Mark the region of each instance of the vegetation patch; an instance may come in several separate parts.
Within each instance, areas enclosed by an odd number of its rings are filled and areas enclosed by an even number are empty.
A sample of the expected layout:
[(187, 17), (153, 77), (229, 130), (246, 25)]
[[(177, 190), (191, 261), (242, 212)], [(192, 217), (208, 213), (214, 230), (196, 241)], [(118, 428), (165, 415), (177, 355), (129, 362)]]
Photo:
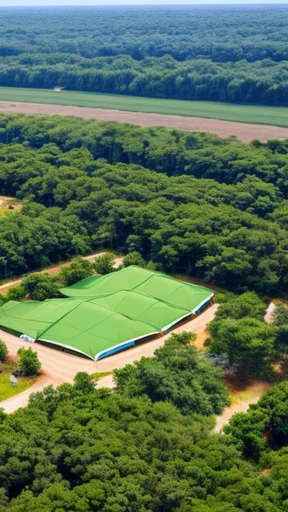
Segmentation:
[(29, 377), (19, 376), (17, 379), (17, 384), (14, 388), (10, 382), (11, 372), (17, 368), (17, 363), (9, 364), (4, 363), (0, 363), (0, 402), (8, 399), (26, 390), (36, 382), (36, 377)]
[(97, 372), (90, 375), (95, 383), (96, 383), (101, 379), (107, 376), (112, 375), (113, 372), (112, 372), (106, 371), (108, 372)]

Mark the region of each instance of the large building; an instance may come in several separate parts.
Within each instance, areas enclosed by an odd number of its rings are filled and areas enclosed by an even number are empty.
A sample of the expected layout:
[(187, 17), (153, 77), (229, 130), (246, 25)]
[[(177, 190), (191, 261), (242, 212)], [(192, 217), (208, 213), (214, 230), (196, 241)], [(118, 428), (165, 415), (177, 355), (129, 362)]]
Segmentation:
[(96, 276), (85, 279), (70, 287), (60, 290), (66, 298), (48, 300), (41, 302), (8, 302), (0, 310), (0, 327), (18, 335), (26, 335), (40, 342), (87, 356), (95, 360), (100, 359), (135, 345), (138, 340), (169, 331), (174, 325), (191, 315), (198, 315), (212, 300), (213, 292), (206, 288), (186, 283), (163, 274), (154, 272), (134, 266), (131, 266), (104, 276)]

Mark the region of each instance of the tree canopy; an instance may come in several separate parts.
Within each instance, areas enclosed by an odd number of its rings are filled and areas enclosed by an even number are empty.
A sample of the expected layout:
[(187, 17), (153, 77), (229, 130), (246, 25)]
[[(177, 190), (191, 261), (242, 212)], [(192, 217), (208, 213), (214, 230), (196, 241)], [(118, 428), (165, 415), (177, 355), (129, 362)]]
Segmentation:
[(196, 348), (192, 346), (191, 341), (196, 337), (192, 333), (184, 332), (180, 335), (172, 334), (163, 346), (155, 351), (155, 358), (142, 358), (133, 365), (126, 365), (124, 369), (115, 370), (116, 391), (131, 397), (146, 395), (153, 401), (168, 401), (176, 406), (185, 414), (193, 412), (208, 415), (220, 413), (225, 405), (229, 405), (230, 401), (227, 389), (221, 380), (222, 372), (210, 364)]
[(242, 374), (270, 377), (273, 372), (272, 367), (276, 354), (281, 354), (281, 350), (277, 345), (277, 330), (275, 326), (267, 324), (264, 320), (264, 314), (266, 307), (260, 298), (255, 293), (247, 292), (220, 305), (213, 321), (208, 325), (208, 329), (211, 336), (209, 343), (209, 351), (215, 354), (227, 356), (230, 366), (238, 367)]
[(143, 8), (81, 8), (65, 10), (1, 10), (3, 23), (0, 32), (0, 86), (53, 89), (57, 86), (72, 90), (191, 100), (204, 100), (267, 104), (276, 105), (287, 104), (288, 56), (286, 36), (288, 13), (285, 6), (219, 7), (180, 6)]
[[(287, 142), (281, 141), (247, 145), (233, 139), (222, 140), (206, 134), (194, 134), (159, 128), (146, 129), (110, 123), (89, 122), (76, 119), (14, 116), (1, 115), (0, 120), (0, 188), (3, 195), (16, 196), (23, 201), (22, 211), (11, 210), (1, 217), (0, 250), (0, 278), (5, 279), (38, 269), (77, 256), (105, 249), (125, 254), (137, 251), (149, 266), (169, 273), (188, 274), (227, 289), (239, 292), (253, 289), (262, 294), (270, 294), (285, 290), (287, 286), (287, 188), (285, 178), (288, 150)], [(89, 268), (80, 270), (79, 276), (85, 275)]]

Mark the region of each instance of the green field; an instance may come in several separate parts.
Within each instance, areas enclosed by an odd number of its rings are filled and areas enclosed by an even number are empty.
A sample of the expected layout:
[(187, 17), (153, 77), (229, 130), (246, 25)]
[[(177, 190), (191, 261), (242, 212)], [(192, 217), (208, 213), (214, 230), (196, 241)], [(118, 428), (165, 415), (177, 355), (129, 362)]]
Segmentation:
[(117, 110), (164, 114), (218, 119), (246, 123), (264, 124), (288, 128), (288, 107), (277, 107), (231, 104), (214, 102), (170, 100), (166, 99), (144, 98), (140, 97), (89, 93), (69, 91), (55, 92), (51, 90), (39, 89), (5, 88), (0, 86), (0, 101), (39, 103), (96, 108), (113, 109)]

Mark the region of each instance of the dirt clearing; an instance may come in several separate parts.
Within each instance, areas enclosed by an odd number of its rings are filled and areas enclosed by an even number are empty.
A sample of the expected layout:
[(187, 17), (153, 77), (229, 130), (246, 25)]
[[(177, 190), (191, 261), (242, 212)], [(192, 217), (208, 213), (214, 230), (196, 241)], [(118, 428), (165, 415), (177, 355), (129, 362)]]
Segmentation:
[(220, 433), (225, 425), (228, 424), (233, 415), (241, 412), (245, 412), (249, 409), (249, 405), (257, 403), (264, 393), (268, 391), (272, 386), (268, 383), (264, 381), (254, 381), (243, 385), (233, 386), (232, 383), (226, 382), (228, 387), (231, 400), (231, 406), (224, 409), (221, 415), (216, 418), (216, 425), (213, 431), (215, 433)]
[(288, 128), (280, 128), (273, 126), (225, 121), (214, 119), (208, 119), (196, 117), (185, 117), (174, 115), (169, 115), (102, 109), (71, 106), (62, 106), (58, 105), (25, 103), (18, 102), (0, 101), (0, 112), (7, 113), (38, 115), (48, 115), (71, 116), (77, 117), (88, 120), (94, 119), (95, 120), (109, 121), (132, 124), (145, 127), (162, 126), (170, 128), (174, 128), (185, 131), (198, 132), (206, 132), (222, 138), (233, 136), (244, 142), (250, 142), (254, 140), (258, 140), (265, 141), (269, 139), (288, 139)]
[(4, 196), (0, 196), (0, 216), (1, 216), (11, 211), (15, 210), (19, 210), (22, 208), (22, 204), (16, 199), (12, 197)]

